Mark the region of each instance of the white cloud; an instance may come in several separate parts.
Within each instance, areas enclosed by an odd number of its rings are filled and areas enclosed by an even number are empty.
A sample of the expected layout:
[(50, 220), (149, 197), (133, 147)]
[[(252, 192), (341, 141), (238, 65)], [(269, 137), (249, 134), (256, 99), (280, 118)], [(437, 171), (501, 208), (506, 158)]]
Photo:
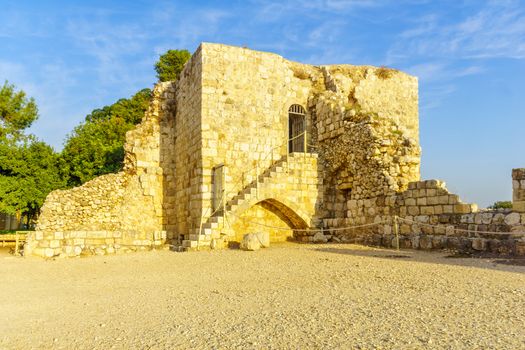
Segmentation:
[(396, 53), (402, 53), (406, 55), (414, 55), (430, 57), (456, 58), (506, 58), (525, 59), (525, 9), (516, 2), (488, 3), (480, 8), (475, 14), (466, 18), (461, 18), (455, 22), (450, 22), (450, 14), (430, 14), (417, 21), (415, 27), (409, 28), (399, 35), (399, 39), (391, 49), (391, 56), (395, 57)]

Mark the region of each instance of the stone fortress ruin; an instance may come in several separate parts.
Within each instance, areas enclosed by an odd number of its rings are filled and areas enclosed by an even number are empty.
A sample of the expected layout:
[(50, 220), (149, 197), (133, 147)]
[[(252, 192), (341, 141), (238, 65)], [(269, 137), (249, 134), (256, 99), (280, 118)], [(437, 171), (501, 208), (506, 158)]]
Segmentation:
[(150, 248), (168, 244), (175, 250), (220, 249), (240, 240), (245, 233), (267, 231), (274, 242), (292, 238), (304, 242), (320, 241), (353, 242), (410, 248), (433, 249), (449, 248), (465, 251), (488, 251), (499, 254), (525, 254), (525, 169), (513, 170), (514, 206), (513, 211), (478, 211), (476, 205), (464, 203), (439, 180), (420, 181), (420, 155), (418, 119), (418, 79), (394, 69), (346, 65), (314, 66), (289, 61), (278, 55), (218, 44), (202, 43), (186, 65), (177, 81), (156, 84), (149, 109), (140, 125), (126, 135), (124, 168), (122, 172), (101, 176), (76, 188), (51, 192), (43, 206), (36, 231), (29, 235), (24, 254), (46, 257), (112, 253)]

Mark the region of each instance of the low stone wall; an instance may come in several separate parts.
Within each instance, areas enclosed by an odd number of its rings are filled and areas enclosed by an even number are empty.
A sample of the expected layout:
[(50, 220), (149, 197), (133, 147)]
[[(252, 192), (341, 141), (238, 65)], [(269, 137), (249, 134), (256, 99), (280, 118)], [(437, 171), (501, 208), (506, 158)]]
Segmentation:
[[(487, 252), (503, 255), (516, 255), (525, 256), (525, 214), (509, 210), (479, 211), (475, 204), (463, 203), (458, 196), (449, 192), (442, 181), (436, 180), (410, 182), (407, 191), (386, 196), (356, 200), (348, 200), (347, 205), (347, 219), (325, 219), (323, 233), (334, 241), (351, 242), (391, 247), (422, 249), (452, 249), (462, 253)], [(301, 241), (308, 242), (315, 241), (314, 237), (317, 232), (296, 232), (295, 236)]]
[(158, 83), (153, 92), (153, 98), (142, 122), (126, 135), (124, 171), (119, 173), (100, 176), (76, 188), (54, 191), (49, 194), (41, 210), (36, 230), (29, 235), (24, 251), (24, 255), (34, 255), (43, 257), (88, 255), (93, 254), (109, 254), (128, 250), (147, 249), (166, 243), (166, 212), (172, 208), (172, 202), (166, 203), (166, 199), (173, 191), (172, 187), (163, 185), (173, 177), (165, 176), (164, 169), (170, 169), (171, 159), (160, 152), (160, 142), (169, 149), (173, 143), (167, 120), (171, 115), (167, 103), (173, 95), (174, 88), (172, 83)]
[(82, 186), (67, 190), (58, 190), (51, 193), (42, 208), (37, 230), (28, 234), (28, 242), (25, 247), (25, 255), (35, 255), (45, 257), (50, 257), (62, 255), (69, 256), (78, 256), (82, 254), (99, 254), (114, 253), (120, 251), (142, 249), (162, 244), (166, 237), (165, 233), (159, 229), (159, 221), (155, 214), (152, 197), (144, 195), (139, 176), (122, 173), (110, 174), (98, 177), (86, 183)]

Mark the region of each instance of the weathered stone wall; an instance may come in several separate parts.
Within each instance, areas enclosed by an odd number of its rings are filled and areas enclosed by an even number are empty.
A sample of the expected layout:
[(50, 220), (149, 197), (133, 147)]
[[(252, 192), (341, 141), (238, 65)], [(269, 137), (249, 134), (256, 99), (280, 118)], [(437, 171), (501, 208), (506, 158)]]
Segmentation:
[[(37, 230), (29, 236), (26, 252), (42, 256), (100, 254), (170, 243), (182, 249), (220, 247), (229, 240), (238, 240), (244, 233), (265, 230), (271, 233), (272, 240), (284, 240), (292, 234), (304, 241), (313, 240), (312, 233), (297, 230), (323, 226), (330, 230), (356, 224), (377, 224), (355, 232), (333, 230), (333, 239), (359, 239), (365, 242), (392, 242), (392, 217), (399, 217), (399, 231), (405, 245), (428, 248), (453, 245), (456, 239), (467, 239), (471, 250), (487, 246), (485, 241), (475, 241), (483, 231), (510, 232), (515, 235), (522, 231), (524, 220), (519, 213), (478, 212), (474, 205), (463, 203), (439, 181), (419, 182), (420, 154), (418, 130), (417, 79), (392, 69), (363, 66), (312, 66), (288, 61), (278, 55), (223, 45), (203, 43), (185, 66), (177, 82), (158, 83), (143, 122), (127, 134), (124, 172), (102, 176), (74, 189), (51, 193), (43, 207)], [(289, 123), (289, 107), (296, 104), (305, 108), (307, 153), (288, 153)], [(223, 204), (226, 210), (213, 211), (214, 170), (218, 165), (224, 169)], [(513, 172), (514, 209), (523, 211), (525, 171), (518, 169)], [(518, 243), (510, 250), (519, 251)]]
[(525, 213), (525, 168), (512, 169), (513, 191), (513, 211)]
[(318, 150), (325, 166), (325, 208), (331, 218), (345, 218), (347, 209), (346, 205), (348, 200), (353, 199), (368, 198), (406, 189), (409, 182), (419, 180), (420, 150), (418, 139), (418, 104), (417, 79), (401, 72), (389, 69), (364, 66), (343, 65), (322, 67), (327, 89), (318, 93), (310, 102), (318, 141)]
[(175, 217), (167, 216), (167, 220), (175, 223), (175, 234), (180, 241), (185, 237), (187, 238), (190, 230), (199, 226), (199, 216), (194, 214), (201, 211), (202, 201), (201, 183), (202, 169), (202, 86), (202, 51), (200, 47), (194, 54), (182, 73), (177, 84), (177, 91), (175, 95), (176, 116), (174, 121), (175, 135), (175, 143), (173, 148), (166, 148), (161, 151), (166, 154), (172, 154), (175, 158), (175, 166), (177, 170), (173, 177), (175, 194), (174, 201)]
[[(288, 111), (291, 105), (297, 104), (305, 107), (308, 150), (319, 154), (319, 167), (323, 169), (323, 184), (318, 187), (314, 205), (316, 209), (311, 222), (328, 217), (343, 217), (350, 188), (355, 197), (362, 197), (404, 188), (411, 181), (419, 179), (419, 161), (417, 95), (417, 79), (400, 72), (371, 67), (341, 66), (317, 67), (288, 61), (277, 55), (240, 48), (214, 44), (202, 44), (203, 67), (202, 94), (202, 181), (199, 194), (203, 199), (202, 207), (193, 211), (194, 221), (212, 212), (213, 167), (224, 165), (226, 177), (225, 186), (226, 200), (232, 198), (254, 179), (257, 171), (262, 172), (286, 156), (288, 135)], [(291, 187), (285, 184), (285, 190), (292, 191)]]
[(317, 226), (316, 217), (319, 207), (318, 198), (320, 190), (323, 186), (322, 168), (318, 163), (317, 154), (301, 153), (291, 153), (285, 161), (281, 160), (260, 174), (258, 183), (253, 182), (247, 185), (230, 200), (225, 203), (226, 214), (221, 213), (211, 217), (203, 223), (202, 230), (197, 229), (194, 234), (190, 234), (190, 240), (183, 242), (183, 249), (200, 249), (204, 247), (222, 246), (226, 241), (241, 241), (243, 234), (263, 231), (268, 232), (271, 241), (281, 241), (290, 235), (292, 229), (312, 227)]
[[(285, 60), (278, 55), (229, 46), (213, 44), (203, 44), (203, 87), (202, 102), (203, 106), (202, 155), (203, 170), (201, 194), (205, 197), (202, 208), (204, 213), (211, 211), (212, 172), (215, 165), (224, 164), (226, 172), (225, 188), (228, 200), (254, 180), (258, 169), (261, 174), (278, 160), (284, 158), (287, 152), (288, 128), (288, 108), (295, 103), (306, 107), (313, 83), (310, 79), (304, 80), (295, 77), (293, 67), (300, 65)], [(317, 71), (318, 78), (323, 79), (319, 71)]]
[(200, 163), (200, 126), (201, 106), (200, 102), (201, 58), (199, 50), (186, 65), (178, 82), (157, 83), (149, 108), (140, 124), (126, 134), (124, 170), (120, 173), (101, 176), (79, 187), (64, 191), (53, 191), (47, 198), (41, 213), (36, 231), (30, 235), (26, 247), (26, 254), (50, 257), (58, 255), (77, 256), (81, 254), (102, 254), (157, 246), (167, 242), (180, 244), (190, 224), (189, 208), (200, 203), (193, 195), (198, 192), (198, 178)]
[(81, 254), (104, 254), (126, 249), (159, 245), (164, 241), (165, 235), (159, 224), (159, 219), (154, 210), (153, 197), (143, 195), (143, 189), (138, 177), (121, 172), (117, 174), (111, 174), (99, 177), (79, 187), (65, 191), (59, 190), (51, 193), (44, 204), (36, 231), (29, 234), (24, 254), (50, 257), (58, 255), (77, 256)]
[[(449, 193), (443, 182), (436, 180), (410, 182), (408, 190), (390, 195), (357, 200), (349, 200), (347, 204), (348, 210), (346, 218), (328, 219), (323, 223), (335, 241), (349, 241), (391, 247), (396, 245), (398, 239), (400, 248), (429, 249), (451, 248), (465, 253), (476, 252), (488, 252), (505, 255), (525, 255), (525, 215), (508, 210), (492, 211), (487, 210), (479, 211), (476, 205), (463, 203), (457, 195)], [(300, 235), (302, 241), (312, 241), (315, 232)], [(356, 226), (371, 224), (353, 229), (329, 231), (330, 229)], [(398, 230), (398, 237), (395, 231), (396, 225)], [(397, 225), (393, 221), (397, 219)]]
[(117, 174), (110, 174), (98, 177), (81, 186), (68, 190), (57, 190), (49, 194), (41, 210), (36, 231), (28, 235), (28, 242), (25, 248), (25, 254), (50, 257), (58, 255), (77, 256), (81, 254), (100, 254), (111, 253), (129, 249), (146, 248), (164, 243), (166, 239), (166, 232), (163, 226), (163, 169), (160, 162), (160, 137), (161, 133), (159, 120), (163, 118), (162, 108), (168, 96), (167, 92), (172, 88), (171, 83), (160, 84), (154, 89), (152, 102), (141, 124), (127, 134), (125, 162), (124, 171)]

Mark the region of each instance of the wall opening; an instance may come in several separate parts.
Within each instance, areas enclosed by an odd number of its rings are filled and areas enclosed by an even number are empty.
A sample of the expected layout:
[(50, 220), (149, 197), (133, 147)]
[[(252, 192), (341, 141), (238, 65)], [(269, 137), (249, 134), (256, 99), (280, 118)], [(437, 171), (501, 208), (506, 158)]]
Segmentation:
[(224, 197), (224, 165), (220, 164), (213, 168), (212, 183), (212, 210), (215, 212), (222, 213), (225, 198)]
[(289, 153), (298, 152), (306, 152), (306, 113), (304, 109), (301, 105), (295, 104), (289, 107), (288, 113), (289, 117), (288, 132), (289, 139), (288, 143)]
[(256, 203), (239, 215), (233, 223), (232, 229), (235, 234), (235, 241), (241, 241), (245, 233), (256, 232), (269, 232), (271, 242), (281, 242), (289, 240), (294, 237), (294, 230), (307, 228), (308, 226), (303, 218), (291, 208), (287, 206), (278, 200), (273, 198), (268, 198)]

